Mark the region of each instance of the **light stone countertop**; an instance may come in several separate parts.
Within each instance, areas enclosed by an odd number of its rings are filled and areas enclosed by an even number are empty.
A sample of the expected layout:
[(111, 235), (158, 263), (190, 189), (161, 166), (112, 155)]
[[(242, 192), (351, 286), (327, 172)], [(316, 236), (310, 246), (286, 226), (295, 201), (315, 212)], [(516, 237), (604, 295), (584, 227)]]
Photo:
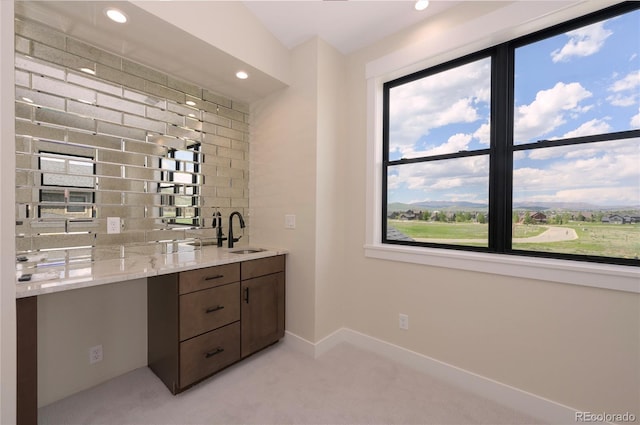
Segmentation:
[(141, 255), (129, 255), (124, 258), (118, 258), (48, 266), (24, 271), (32, 274), (31, 280), (24, 282), (17, 281), (22, 274), (23, 270), (17, 270), (16, 277), (16, 298), (21, 298), (101, 285), (166, 274), (274, 256), (289, 253), (286, 249), (259, 247), (265, 251), (245, 254), (235, 254), (228, 251), (250, 248), (246, 246), (238, 246), (232, 249), (204, 245), (201, 249), (165, 254)]

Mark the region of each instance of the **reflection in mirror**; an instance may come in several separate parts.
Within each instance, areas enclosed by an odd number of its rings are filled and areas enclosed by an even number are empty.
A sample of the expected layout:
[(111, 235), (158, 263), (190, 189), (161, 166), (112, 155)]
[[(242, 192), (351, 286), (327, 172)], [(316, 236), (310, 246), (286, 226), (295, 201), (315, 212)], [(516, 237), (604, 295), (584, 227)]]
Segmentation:
[[(73, 155), (48, 152), (39, 152), (39, 169), (41, 173), (41, 186), (39, 193), (38, 218), (63, 220), (79, 218), (90, 218), (95, 217), (94, 201), (95, 195), (95, 166), (92, 158)], [(82, 188), (92, 189), (87, 191), (80, 190)]]
[[(132, 63), (126, 59), (84, 44), (78, 40), (55, 47), (32, 36), (45, 32), (70, 42), (69, 36), (30, 21), (22, 21), (16, 27), (16, 123), (16, 252), (19, 257), (47, 258), (49, 263), (87, 261), (98, 259), (125, 258), (131, 253), (170, 252), (182, 241), (216, 237), (210, 218), (217, 209), (225, 215), (237, 209), (247, 216), (249, 171), (249, 106), (139, 64), (123, 68), (113, 64)], [(69, 64), (81, 59), (97, 71), (94, 76), (81, 73)], [(107, 217), (120, 217), (120, 233), (107, 232)], [(71, 52), (65, 46), (85, 46)], [(21, 262), (23, 267), (37, 260)]]
[(199, 187), (203, 176), (199, 175), (200, 169), (201, 156), (199, 143), (193, 143), (184, 150), (170, 149), (165, 158), (160, 159), (161, 180), (158, 186), (158, 192), (162, 194), (161, 201), (160, 215), (164, 222), (171, 225), (197, 226), (199, 222), (200, 210), (200, 204)]

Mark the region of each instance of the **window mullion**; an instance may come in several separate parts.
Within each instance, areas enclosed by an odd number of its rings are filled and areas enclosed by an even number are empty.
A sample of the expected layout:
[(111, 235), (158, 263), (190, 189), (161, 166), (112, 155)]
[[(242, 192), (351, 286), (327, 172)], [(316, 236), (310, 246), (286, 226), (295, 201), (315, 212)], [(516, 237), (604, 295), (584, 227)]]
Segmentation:
[(496, 252), (504, 252), (511, 248), (511, 230), (512, 176), (511, 131), (513, 120), (513, 89), (513, 70), (512, 51), (504, 44), (496, 48), (492, 62), (492, 79), (491, 150), (489, 196), (489, 249)]

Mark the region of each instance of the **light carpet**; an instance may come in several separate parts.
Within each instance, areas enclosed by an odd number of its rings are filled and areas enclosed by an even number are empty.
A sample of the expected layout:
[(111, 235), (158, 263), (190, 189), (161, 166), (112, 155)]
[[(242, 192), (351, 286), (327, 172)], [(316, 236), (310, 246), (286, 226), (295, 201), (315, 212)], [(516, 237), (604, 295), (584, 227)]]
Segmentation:
[(147, 368), (141, 368), (39, 409), (39, 424), (132, 424), (454, 424), (526, 424), (541, 423), (533, 418), (458, 388), (388, 359), (345, 343), (340, 344), (318, 358), (314, 359), (281, 342), (219, 373), (179, 395), (173, 396), (159, 379)]

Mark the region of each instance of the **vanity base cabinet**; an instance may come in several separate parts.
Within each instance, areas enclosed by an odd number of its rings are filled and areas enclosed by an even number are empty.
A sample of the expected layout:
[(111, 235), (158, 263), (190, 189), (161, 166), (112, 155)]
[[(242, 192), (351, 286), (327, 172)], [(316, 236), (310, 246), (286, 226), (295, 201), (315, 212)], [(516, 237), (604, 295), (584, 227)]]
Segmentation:
[(147, 281), (148, 341), (148, 366), (165, 384), (174, 395), (240, 359), (240, 303), (239, 264), (213, 267), (178, 273), (150, 277)]
[(276, 256), (188, 271), (151, 277), (147, 279), (148, 346), (148, 367), (160, 378), (173, 394), (177, 394), (226, 367), (276, 342), (284, 336), (285, 316), (285, 256)]
[(284, 336), (285, 326), (285, 255), (276, 256), (246, 261), (241, 263), (242, 306), (241, 311), (242, 345), (242, 358), (246, 357), (276, 342)]
[(180, 344), (180, 387), (183, 388), (228, 366), (240, 359), (240, 322), (236, 322), (231, 324), (188, 340)]
[(148, 366), (165, 384), (174, 394), (178, 392), (179, 372), (179, 317), (177, 292), (178, 288), (178, 274), (168, 274), (148, 278), (147, 286)]
[(17, 347), (17, 383), (16, 418), (17, 424), (26, 425), (37, 424), (38, 412), (38, 398), (37, 337), (37, 311), (38, 301), (36, 296), (16, 299)]
[(241, 326), (242, 330), (242, 357), (248, 356), (276, 342), (284, 336), (284, 298), (285, 284), (284, 271), (269, 275), (242, 281), (242, 289), (243, 293)]

